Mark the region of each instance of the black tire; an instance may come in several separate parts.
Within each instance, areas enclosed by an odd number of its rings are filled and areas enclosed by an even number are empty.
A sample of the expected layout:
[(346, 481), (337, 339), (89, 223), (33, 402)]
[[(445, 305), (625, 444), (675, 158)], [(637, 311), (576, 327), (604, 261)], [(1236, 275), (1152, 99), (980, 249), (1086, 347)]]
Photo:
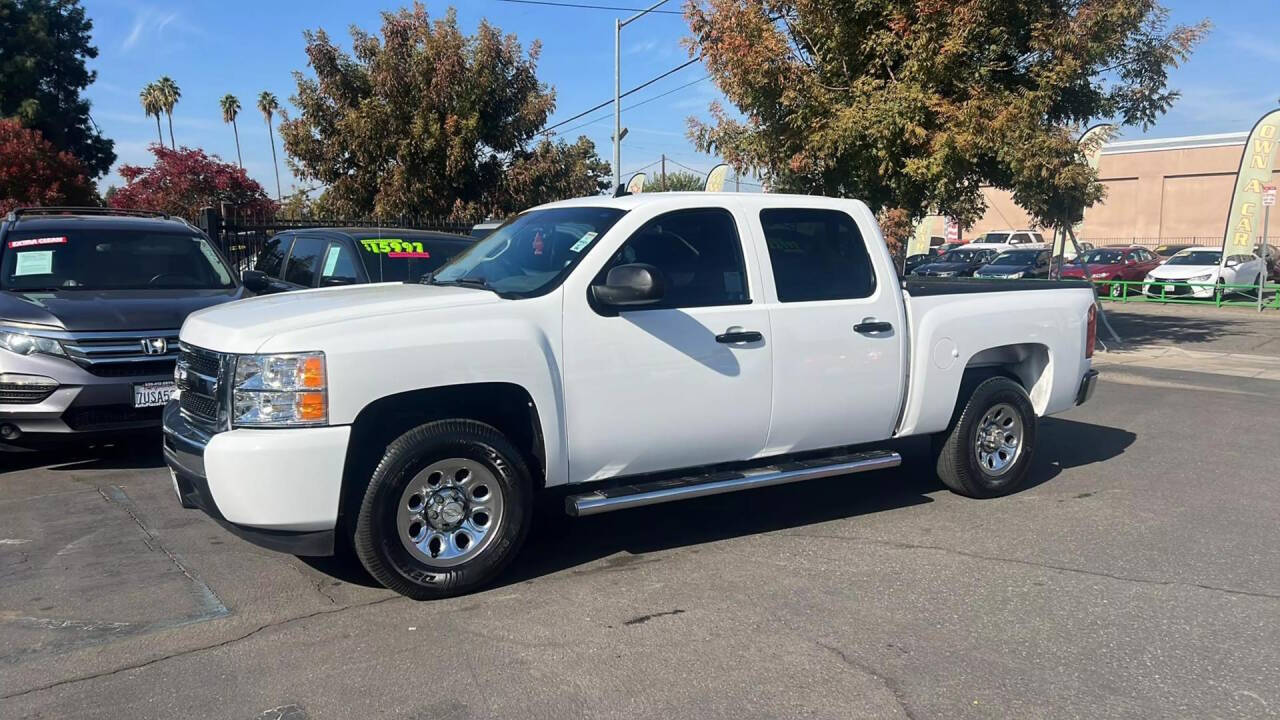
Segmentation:
[[(390, 444), (373, 472), (352, 531), (355, 553), (366, 570), (385, 587), (416, 600), (450, 597), (473, 591), (497, 577), (517, 554), (527, 535), (532, 513), (532, 481), (521, 455), (496, 428), (473, 420), (441, 420), (413, 428)], [(488, 470), (501, 492), (503, 512), (485, 546), (473, 557), (451, 567), (434, 566), (410, 552), (401, 539), (397, 523), (398, 506), (411, 481), (432, 464), (457, 458)]]
[[(1030, 468), (1034, 451), (1038, 419), (1025, 390), (1017, 383), (1005, 377), (992, 377), (982, 381), (974, 387), (963, 408), (954, 419), (951, 428), (938, 436), (936, 466), (938, 476), (947, 487), (959, 494), (976, 498), (991, 498), (1010, 494), (1021, 486)], [(1021, 426), (1017, 452), (1013, 453), (1011, 465), (994, 475), (981, 463), (977, 445), (978, 433), (984, 417), (989, 411), (1002, 405), (1011, 408)]]

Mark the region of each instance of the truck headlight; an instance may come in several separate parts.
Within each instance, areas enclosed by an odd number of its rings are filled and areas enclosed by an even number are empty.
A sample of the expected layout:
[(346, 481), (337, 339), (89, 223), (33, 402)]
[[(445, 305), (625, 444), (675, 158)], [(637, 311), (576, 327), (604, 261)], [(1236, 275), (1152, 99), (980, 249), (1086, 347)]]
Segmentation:
[(320, 425), (327, 423), (327, 392), (325, 355), (320, 352), (303, 353), (244, 355), (237, 356), (233, 387), (232, 410), (232, 423), (236, 426), (278, 427)]
[(66, 356), (65, 351), (57, 340), (10, 331), (0, 331), (0, 347), (20, 355), (29, 355), (37, 353), (60, 356)]

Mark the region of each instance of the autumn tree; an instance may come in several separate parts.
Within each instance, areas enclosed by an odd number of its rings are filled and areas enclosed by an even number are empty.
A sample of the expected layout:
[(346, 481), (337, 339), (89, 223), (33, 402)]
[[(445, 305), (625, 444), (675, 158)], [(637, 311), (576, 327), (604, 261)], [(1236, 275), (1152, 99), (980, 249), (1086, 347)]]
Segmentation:
[(78, 205), (98, 205), (96, 193), (82, 163), (69, 152), (59, 150), (38, 131), (24, 128), (17, 119), (0, 119), (0, 215), (21, 206)]
[(0, 117), (16, 117), (24, 127), (35, 129), (58, 150), (69, 152), (76, 157), (92, 179), (107, 172), (116, 158), (112, 141), (102, 136), (90, 117), (90, 102), (81, 94), (96, 78), (96, 72), (86, 69), (86, 61), (97, 57), (98, 52), (91, 40), (92, 24), (77, 0), (0, 0)]
[(714, 105), (710, 123), (690, 119), (690, 135), (701, 149), (720, 153), (731, 165), (763, 171), (776, 189), (861, 198), (878, 211), (896, 208), (917, 219), (933, 208), (969, 224), (982, 215), (984, 184), (1004, 189), (1041, 225), (1061, 224), (1101, 198), (1102, 190), (1078, 147), (1078, 130), (1095, 119), (1148, 128), (1179, 96), (1168, 85), (1168, 71), (1186, 58), (1209, 24), (1169, 27), (1166, 10), (1155, 0), (781, 0), (687, 0), (686, 11), (693, 33), (690, 50), (701, 53), (716, 83), (746, 117), (740, 121)]
[(274, 213), (276, 205), (267, 195), (259, 183), (250, 178), (242, 168), (208, 155), (202, 150), (183, 147), (175, 150), (156, 143), (149, 148), (156, 160), (150, 168), (124, 164), (118, 171), (126, 183), (109, 198), (111, 207), (157, 210), (194, 220), (201, 207), (217, 207), (222, 203), (229, 203), (245, 213), (268, 215)]
[(483, 21), (472, 36), (461, 33), (453, 10), (433, 22), (419, 2), (410, 10), (383, 13), (380, 37), (352, 28), (352, 55), (338, 48), (324, 30), (306, 33), (306, 52), (313, 77), (296, 72), (297, 94), (291, 100), (302, 114), (279, 125), (291, 167), (299, 178), (327, 185), (326, 204), (332, 211), (350, 216), (422, 215), (461, 218), (501, 216), (535, 203), (601, 192), (608, 184), (609, 166), (600, 160), (592, 143), (583, 137), (573, 144), (547, 139), (534, 142), (554, 107), (554, 93), (536, 78), (536, 65), (540, 48), (535, 41), (525, 53), (516, 38)]

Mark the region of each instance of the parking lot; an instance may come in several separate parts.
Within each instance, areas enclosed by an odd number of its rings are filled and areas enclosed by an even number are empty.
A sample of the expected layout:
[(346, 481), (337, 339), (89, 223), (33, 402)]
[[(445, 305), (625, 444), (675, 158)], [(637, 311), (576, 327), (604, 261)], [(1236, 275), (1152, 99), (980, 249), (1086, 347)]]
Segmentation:
[(546, 520), (497, 587), (455, 599), (419, 604), (378, 588), (351, 563), (297, 559), (251, 547), (176, 501), (156, 444), (0, 459), (0, 717), (25, 717), (652, 717), (910, 717), (1267, 717), (1280, 715), (1280, 491), (1275, 482), (1280, 461), (1280, 318), (1240, 310), (1107, 306), (1117, 328), (1131, 341), (1118, 352), (1098, 354), (1102, 380), (1091, 403), (1043, 422), (1029, 487), (1007, 498), (977, 502), (949, 493), (935, 480), (921, 440), (905, 443), (903, 468), (580, 519)]

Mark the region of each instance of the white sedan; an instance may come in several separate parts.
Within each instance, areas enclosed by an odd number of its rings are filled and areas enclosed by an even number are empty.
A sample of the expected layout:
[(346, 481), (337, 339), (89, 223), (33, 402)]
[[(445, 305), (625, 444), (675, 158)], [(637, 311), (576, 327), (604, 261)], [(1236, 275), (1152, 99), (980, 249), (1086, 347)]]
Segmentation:
[[(1257, 285), (1263, 269), (1263, 261), (1254, 254), (1231, 255), (1222, 264), (1222, 251), (1204, 247), (1191, 247), (1177, 253), (1146, 276), (1143, 291), (1148, 296), (1164, 297), (1185, 296), (1200, 298), (1213, 298), (1217, 284), (1234, 285)], [(1165, 283), (1191, 283), (1192, 287)]]

